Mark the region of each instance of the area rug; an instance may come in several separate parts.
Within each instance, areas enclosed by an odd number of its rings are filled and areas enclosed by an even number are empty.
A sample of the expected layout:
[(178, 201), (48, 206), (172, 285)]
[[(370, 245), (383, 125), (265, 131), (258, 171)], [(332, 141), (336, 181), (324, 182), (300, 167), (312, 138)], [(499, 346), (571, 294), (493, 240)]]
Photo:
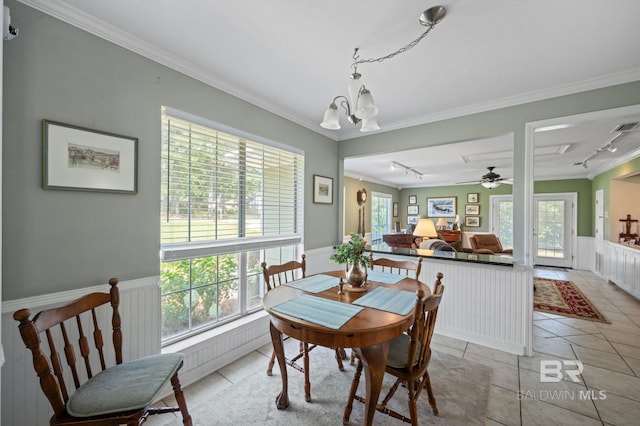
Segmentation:
[(534, 310), (576, 318), (606, 323), (610, 323), (577, 287), (573, 282), (569, 281), (541, 278), (536, 277), (534, 280), (535, 289), (534, 294)]
[[(338, 370), (333, 351), (325, 348), (316, 348), (310, 357), (311, 403), (304, 400), (303, 375), (289, 368), (289, 408), (279, 411), (275, 405), (275, 399), (281, 388), (281, 378), (276, 368), (272, 377), (265, 374), (268, 355), (255, 356), (251, 362), (240, 361), (236, 367), (227, 367), (195, 384), (187, 387), (185, 391), (194, 425), (208, 426), (225, 425), (248, 425), (317, 426), (342, 424), (343, 413), (355, 368), (347, 361), (343, 373)], [(484, 425), (492, 372), (490, 367), (434, 350), (430, 365), (432, 385), (439, 409), (439, 416), (433, 415), (425, 391), (421, 394), (418, 403), (419, 425)], [(407, 392), (400, 388), (389, 405), (401, 412), (407, 412)], [(349, 425), (363, 424), (364, 405), (355, 401)], [(377, 425), (403, 425), (401, 421), (377, 412), (373, 423)], [(180, 419), (163, 416), (154, 416), (151, 425), (166, 425), (177, 426), (181, 425)], [(385, 374), (383, 393), (393, 383)], [(364, 385), (361, 381), (359, 393), (364, 395)]]

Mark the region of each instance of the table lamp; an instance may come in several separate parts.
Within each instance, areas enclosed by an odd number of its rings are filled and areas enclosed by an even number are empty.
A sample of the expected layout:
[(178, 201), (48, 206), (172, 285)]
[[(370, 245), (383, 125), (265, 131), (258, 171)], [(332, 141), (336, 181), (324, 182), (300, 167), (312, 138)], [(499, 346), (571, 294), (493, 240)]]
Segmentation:
[(441, 218), (437, 221), (436, 225), (442, 230), (447, 229), (445, 228), (449, 225), (448, 224), (446, 220), (447, 219)]
[[(416, 237), (415, 241), (419, 238), (421, 240), (425, 239), (434, 238), (438, 236), (433, 220), (429, 219), (419, 219), (419, 220), (412, 234)], [(418, 246), (421, 244), (416, 241), (416, 245)]]

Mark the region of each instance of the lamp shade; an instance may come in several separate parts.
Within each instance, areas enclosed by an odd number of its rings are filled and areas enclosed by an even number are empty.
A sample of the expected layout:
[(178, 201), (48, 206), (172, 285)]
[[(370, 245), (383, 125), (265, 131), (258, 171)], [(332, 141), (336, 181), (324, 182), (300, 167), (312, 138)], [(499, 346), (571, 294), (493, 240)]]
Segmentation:
[(369, 119), (375, 117), (378, 113), (379, 109), (375, 105), (370, 91), (363, 86), (363, 87), (360, 93), (354, 114), (361, 119)]
[(455, 223), (460, 223), (460, 217), (461, 216), (457, 215), (455, 217)]
[(375, 117), (371, 117), (373, 118), (367, 118), (362, 120), (362, 125), (360, 129), (361, 132), (366, 132), (373, 131), (381, 129), (380, 128), (377, 122), (377, 118)]
[(438, 235), (433, 222), (431, 219), (420, 219), (413, 232), (413, 235), (425, 238), (437, 237)]
[(336, 130), (341, 128), (339, 123), (339, 119), (337, 107), (335, 103), (332, 103), (329, 107), (325, 112), (324, 118), (320, 125), (322, 127), (328, 129)]
[(499, 184), (501, 183), (497, 182), (493, 181), (495, 182), (482, 182), (481, 185), (486, 188), (488, 189), (492, 189), (496, 188), (501, 185)]
[(448, 226), (447, 220), (443, 218), (439, 218), (436, 224), (438, 226), (444, 228)]

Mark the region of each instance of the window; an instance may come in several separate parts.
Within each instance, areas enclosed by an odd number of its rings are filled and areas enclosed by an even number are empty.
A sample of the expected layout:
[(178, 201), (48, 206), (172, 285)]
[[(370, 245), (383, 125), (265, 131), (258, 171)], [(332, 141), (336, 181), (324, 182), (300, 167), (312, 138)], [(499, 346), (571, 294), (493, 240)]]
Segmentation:
[(168, 108), (162, 108), (161, 243), (162, 336), (165, 343), (178, 339), (239, 317), (259, 309), (264, 291), (260, 262), (279, 263), (299, 257), (303, 231), (304, 179), (304, 158), (302, 154), (221, 126)]
[(382, 241), (383, 235), (390, 233), (391, 224), (392, 202), (392, 198), (390, 194), (377, 193), (373, 192), (372, 195), (372, 241), (378, 240)]

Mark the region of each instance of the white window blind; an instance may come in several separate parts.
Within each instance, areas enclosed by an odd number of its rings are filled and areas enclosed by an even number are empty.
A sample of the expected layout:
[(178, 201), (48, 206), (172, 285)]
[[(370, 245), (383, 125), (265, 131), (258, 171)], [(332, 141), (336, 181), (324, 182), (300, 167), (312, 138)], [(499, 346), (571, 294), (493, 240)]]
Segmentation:
[(162, 123), (161, 258), (166, 261), (213, 255), (241, 250), (271, 247), (282, 244), (300, 243), (302, 239), (304, 193), (304, 155), (252, 140), (168, 114), (163, 110)]

